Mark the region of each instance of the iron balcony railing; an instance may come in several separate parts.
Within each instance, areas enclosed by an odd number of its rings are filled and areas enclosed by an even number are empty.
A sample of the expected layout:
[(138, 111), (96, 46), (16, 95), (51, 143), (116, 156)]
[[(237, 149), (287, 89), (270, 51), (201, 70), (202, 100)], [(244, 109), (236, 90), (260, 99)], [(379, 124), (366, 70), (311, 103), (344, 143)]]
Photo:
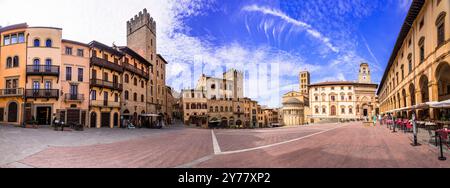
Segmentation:
[(97, 107), (105, 107), (116, 108), (120, 108), (120, 102), (111, 101), (97, 100), (90, 100), (90, 106)]
[(0, 89), (0, 97), (10, 97), (23, 96), (24, 94), (24, 89), (22, 88), (10, 88), (6, 89)]
[(118, 72), (122, 73), (123, 71), (123, 67), (120, 65), (106, 60), (101, 58), (95, 57), (91, 57), (91, 65), (99, 66), (100, 67), (105, 68)]
[(90, 81), (91, 87), (98, 87), (111, 89), (116, 90), (122, 91), (123, 89), (123, 84), (107, 81), (99, 79), (91, 79)]
[(64, 98), (66, 102), (67, 101), (84, 101), (84, 94), (76, 94), (66, 93)]
[(59, 97), (59, 89), (26, 89), (25, 92), (25, 98), (45, 98), (49, 99), (50, 98), (54, 98), (58, 99)]
[(27, 75), (46, 75), (55, 76), (59, 76), (60, 72), (60, 66), (52, 65), (27, 65), (26, 67), (26, 71)]
[(124, 65), (125, 70), (127, 70), (133, 73), (145, 78), (145, 79), (149, 79), (149, 73), (130, 64), (126, 63), (122, 64)]

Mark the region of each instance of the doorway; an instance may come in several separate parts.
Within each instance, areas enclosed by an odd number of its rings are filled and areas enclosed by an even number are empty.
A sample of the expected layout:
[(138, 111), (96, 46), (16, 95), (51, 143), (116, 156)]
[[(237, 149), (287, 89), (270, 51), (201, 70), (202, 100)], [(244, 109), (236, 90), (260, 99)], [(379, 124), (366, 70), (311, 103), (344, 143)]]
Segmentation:
[(101, 115), (101, 127), (110, 127), (110, 112), (102, 112)]
[(50, 125), (51, 119), (51, 107), (37, 107), (36, 110), (36, 119), (39, 125)]
[(17, 122), (18, 116), (18, 104), (15, 102), (11, 102), (8, 107), (8, 122)]
[(96, 128), (97, 126), (96, 127), (97, 118), (97, 114), (96, 112), (92, 112), (91, 114), (90, 121), (90, 128)]
[(367, 109), (363, 109), (363, 116), (366, 117), (368, 116), (368, 110)]

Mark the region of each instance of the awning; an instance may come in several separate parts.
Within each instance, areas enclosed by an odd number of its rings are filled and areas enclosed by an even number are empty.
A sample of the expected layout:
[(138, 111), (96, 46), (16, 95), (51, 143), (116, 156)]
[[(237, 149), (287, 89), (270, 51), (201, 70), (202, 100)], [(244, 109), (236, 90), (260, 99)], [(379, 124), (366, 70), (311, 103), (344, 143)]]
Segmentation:
[(139, 114), (139, 116), (144, 117), (158, 117), (161, 115), (155, 114)]
[(450, 100), (445, 100), (447, 101), (436, 102), (432, 102), (434, 103), (430, 104), (430, 107), (435, 108), (450, 108)]

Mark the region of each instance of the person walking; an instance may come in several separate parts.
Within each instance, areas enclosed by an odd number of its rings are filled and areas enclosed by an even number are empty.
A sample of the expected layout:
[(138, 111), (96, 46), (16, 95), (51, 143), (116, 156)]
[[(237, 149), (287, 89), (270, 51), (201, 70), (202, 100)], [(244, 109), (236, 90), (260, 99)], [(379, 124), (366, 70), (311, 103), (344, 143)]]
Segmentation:
[(373, 125), (376, 126), (377, 120), (377, 115), (373, 115), (372, 119), (373, 117)]

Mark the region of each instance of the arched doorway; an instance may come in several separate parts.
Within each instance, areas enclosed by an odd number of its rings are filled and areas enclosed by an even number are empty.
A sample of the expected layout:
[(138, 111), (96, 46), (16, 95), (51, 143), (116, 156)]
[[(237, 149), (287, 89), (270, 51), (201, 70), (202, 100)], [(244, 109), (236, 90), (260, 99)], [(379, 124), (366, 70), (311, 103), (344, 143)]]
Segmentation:
[(228, 119), (225, 117), (224, 116), (221, 120), (221, 122), (220, 126), (224, 128), (227, 127), (228, 127)]
[(18, 104), (15, 102), (11, 102), (8, 106), (8, 122), (17, 122), (18, 118)]
[(237, 120), (236, 122), (236, 126), (240, 127), (241, 125), (242, 127), (242, 121), (241, 120)]
[(90, 128), (96, 128), (97, 126), (96, 127), (97, 119), (97, 114), (96, 112), (92, 112), (90, 118)]
[(420, 86), (420, 90), (422, 103), (429, 102), (429, 95), (428, 82), (428, 78), (424, 75), (423, 74), (420, 78), (420, 82), (419, 80)]
[(117, 112), (115, 114), (114, 112), (113, 119), (113, 123), (114, 127), (118, 127), (119, 125), (119, 116)]
[(333, 106), (331, 106), (330, 115), (332, 116), (336, 116), (336, 108), (333, 104)]
[(368, 117), (369, 115), (369, 106), (367, 104), (363, 104), (362, 107), (363, 114), (362, 112), (363, 117)]

